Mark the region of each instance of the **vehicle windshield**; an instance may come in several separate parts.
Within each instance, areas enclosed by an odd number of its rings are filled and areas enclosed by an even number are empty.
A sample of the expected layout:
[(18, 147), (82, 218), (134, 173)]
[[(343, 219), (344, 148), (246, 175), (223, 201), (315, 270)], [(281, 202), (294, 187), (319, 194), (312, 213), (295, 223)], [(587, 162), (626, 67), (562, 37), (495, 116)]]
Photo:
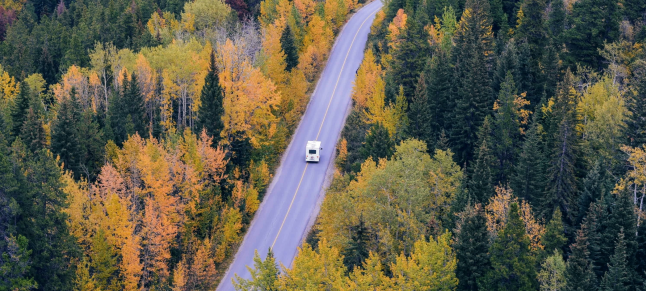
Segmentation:
[(309, 150), (309, 154), (315, 154), (318, 152), (315, 150)]

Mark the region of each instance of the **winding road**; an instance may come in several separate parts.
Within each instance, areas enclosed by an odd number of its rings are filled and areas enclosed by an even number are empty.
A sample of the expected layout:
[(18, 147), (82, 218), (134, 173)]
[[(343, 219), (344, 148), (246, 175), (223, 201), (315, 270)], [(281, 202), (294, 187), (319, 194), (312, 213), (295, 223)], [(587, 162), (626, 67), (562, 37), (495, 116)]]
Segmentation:
[[(303, 239), (318, 211), (317, 205), (324, 194), (323, 187), (329, 170), (332, 166), (336, 145), (351, 103), (351, 94), (356, 72), (363, 58), (363, 54), (372, 22), (376, 14), (382, 7), (381, 0), (376, 0), (361, 9), (348, 21), (339, 35), (305, 113), (283, 158), (264, 199), (233, 261), (217, 289), (223, 291), (234, 290), (232, 279), (235, 273), (246, 279), (251, 278), (247, 266), (253, 267), (254, 250), (258, 250), (263, 260), (271, 247), (277, 262), (290, 266)], [(322, 149), (320, 163), (305, 163), (305, 147), (308, 140), (320, 140)]]

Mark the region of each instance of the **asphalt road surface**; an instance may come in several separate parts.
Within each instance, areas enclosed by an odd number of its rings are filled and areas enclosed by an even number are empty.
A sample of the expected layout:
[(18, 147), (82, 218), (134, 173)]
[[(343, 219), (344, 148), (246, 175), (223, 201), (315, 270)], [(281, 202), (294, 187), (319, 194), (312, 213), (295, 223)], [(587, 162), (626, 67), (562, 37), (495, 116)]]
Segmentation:
[[(382, 7), (381, 0), (375, 0), (358, 11), (345, 25), (338, 38), (301, 122), (298, 127), (263, 201), (234, 259), (217, 290), (227, 291), (234, 290), (232, 280), (235, 273), (246, 279), (251, 278), (247, 266), (253, 267), (254, 250), (258, 251), (263, 260), (271, 247), (276, 260), (289, 268), (308, 228), (308, 223), (314, 214), (324, 182), (327, 170), (333, 158), (337, 141), (344, 124), (345, 118), (351, 103), (351, 94), (356, 72), (363, 58), (363, 54), (370, 28), (375, 15)], [(305, 148), (308, 140), (320, 140), (322, 149), (319, 163), (305, 163)]]

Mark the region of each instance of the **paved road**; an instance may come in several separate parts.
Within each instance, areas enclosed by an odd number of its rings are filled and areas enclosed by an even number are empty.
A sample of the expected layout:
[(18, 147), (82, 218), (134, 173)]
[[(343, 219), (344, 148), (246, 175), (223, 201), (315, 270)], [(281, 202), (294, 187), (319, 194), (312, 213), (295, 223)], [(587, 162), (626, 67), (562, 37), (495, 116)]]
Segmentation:
[[(290, 266), (308, 226), (308, 222), (313, 214), (322, 189), (327, 169), (331, 162), (348, 107), (351, 102), (351, 93), (356, 72), (363, 58), (363, 53), (372, 22), (376, 13), (382, 6), (381, 0), (376, 0), (356, 13), (347, 23), (337, 39), (325, 69), (312, 96), (308, 107), (267, 193), (232, 263), (217, 290), (234, 290), (232, 282), (235, 273), (247, 279), (251, 277), (246, 266), (253, 266), (254, 251), (257, 249), (263, 259), (271, 246), (277, 261)], [(308, 140), (320, 140), (322, 148), (320, 163), (305, 163), (305, 147)]]

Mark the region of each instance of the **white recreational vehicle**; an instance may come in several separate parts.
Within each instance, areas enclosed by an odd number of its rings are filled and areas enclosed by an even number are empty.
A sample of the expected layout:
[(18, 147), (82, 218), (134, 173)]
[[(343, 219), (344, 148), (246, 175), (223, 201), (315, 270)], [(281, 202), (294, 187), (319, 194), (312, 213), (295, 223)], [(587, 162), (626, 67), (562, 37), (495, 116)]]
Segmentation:
[(321, 142), (319, 141), (308, 141), (306, 148), (306, 162), (319, 162), (320, 156), (320, 150), (322, 150), (321, 146), (320, 148)]

